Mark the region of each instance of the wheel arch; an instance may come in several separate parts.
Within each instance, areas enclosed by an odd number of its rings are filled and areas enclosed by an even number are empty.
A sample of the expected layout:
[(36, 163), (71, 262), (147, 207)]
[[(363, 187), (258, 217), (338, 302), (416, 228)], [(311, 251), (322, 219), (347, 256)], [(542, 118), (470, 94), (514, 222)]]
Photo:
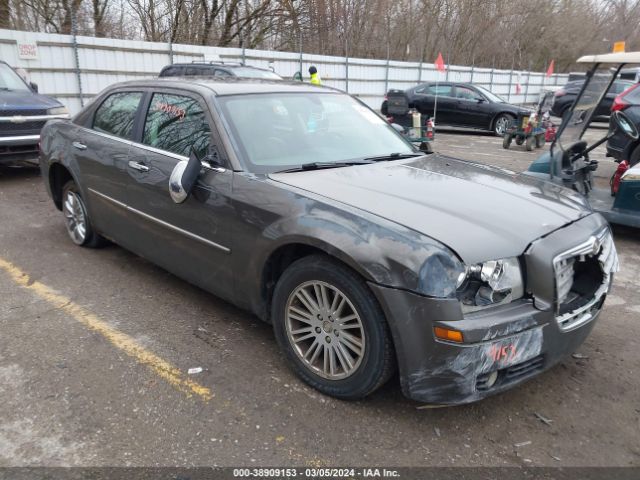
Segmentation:
[(69, 169), (60, 162), (54, 162), (49, 166), (48, 177), (49, 186), (54, 204), (58, 210), (62, 210), (62, 191), (64, 186), (69, 180), (73, 180), (77, 185), (77, 181)]
[(286, 269), (293, 263), (302, 258), (316, 254), (324, 255), (331, 259), (340, 263), (349, 268), (366, 281), (373, 280), (372, 276), (365, 270), (350, 256), (345, 252), (318, 239), (311, 239), (295, 238), (280, 244), (267, 255), (262, 267), (260, 278), (260, 299), (261, 307), (257, 313), (263, 321), (271, 322), (270, 314), (273, 295), (276, 284)]

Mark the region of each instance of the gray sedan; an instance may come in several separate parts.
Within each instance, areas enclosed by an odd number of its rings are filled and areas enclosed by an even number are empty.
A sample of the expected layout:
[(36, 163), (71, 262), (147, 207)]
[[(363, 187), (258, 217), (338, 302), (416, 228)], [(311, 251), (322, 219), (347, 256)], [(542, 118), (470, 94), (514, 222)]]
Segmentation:
[(549, 368), (580, 345), (591, 331), (610, 287), (618, 261), (608, 224), (575, 191), (495, 168), (438, 155), (422, 155), (378, 115), (356, 99), (332, 89), (282, 82), (172, 78), (124, 83), (110, 87), (70, 121), (49, 121), (42, 133), (41, 170), (50, 195), (63, 216), (71, 240), (80, 246), (98, 247), (108, 239), (273, 324), (275, 335), (288, 363), (304, 381), (324, 393), (345, 399), (359, 399), (375, 391), (398, 370), (403, 393), (416, 400), (441, 404), (465, 403), (508, 389)]

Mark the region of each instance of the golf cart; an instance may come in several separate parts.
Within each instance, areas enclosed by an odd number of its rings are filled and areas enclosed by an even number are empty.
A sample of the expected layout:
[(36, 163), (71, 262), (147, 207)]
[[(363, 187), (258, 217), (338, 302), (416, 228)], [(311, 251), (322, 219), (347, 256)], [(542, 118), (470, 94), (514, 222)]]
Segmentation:
[(589, 153), (604, 143), (617, 132), (621, 132), (632, 140), (637, 140), (639, 136), (638, 129), (621, 110), (612, 112), (609, 131), (604, 137), (590, 145), (582, 137), (593, 119), (593, 115), (622, 68), (626, 65), (640, 63), (640, 52), (626, 52), (587, 56), (579, 58), (578, 63), (592, 64), (581, 90), (558, 130), (556, 138), (549, 152), (542, 155), (530, 165), (525, 174), (542, 178), (573, 189), (583, 194), (588, 200), (594, 210), (600, 212), (609, 222), (640, 228), (640, 170), (637, 166), (628, 170), (621, 176), (617, 191), (613, 197), (611, 188), (598, 188), (594, 186), (593, 174), (598, 167), (598, 162), (589, 158)]
[(543, 147), (548, 137), (552, 139), (555, 134), (553, 125), (549, 118), (549, 113), (553, 102), (554, 92), (547, 92), (542, 94), (534, 113), (519, 113), (515, 121), (511, 123), (507, 130), (503, 136), (503, 148), (508, 150), (513, 140), (519, 145), (525, 144), (525, 149), (531, 152), (534, 148), (539, 148)]

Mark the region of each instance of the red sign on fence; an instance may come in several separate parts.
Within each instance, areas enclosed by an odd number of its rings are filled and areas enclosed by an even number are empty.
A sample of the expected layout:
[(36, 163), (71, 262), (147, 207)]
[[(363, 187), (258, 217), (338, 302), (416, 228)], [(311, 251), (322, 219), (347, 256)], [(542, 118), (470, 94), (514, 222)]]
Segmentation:
[(24, 60), (38, 60), (38, 53), (37, 44), (35, 43), (18, 42), (17, 46), (18, 50), (18, 58)]

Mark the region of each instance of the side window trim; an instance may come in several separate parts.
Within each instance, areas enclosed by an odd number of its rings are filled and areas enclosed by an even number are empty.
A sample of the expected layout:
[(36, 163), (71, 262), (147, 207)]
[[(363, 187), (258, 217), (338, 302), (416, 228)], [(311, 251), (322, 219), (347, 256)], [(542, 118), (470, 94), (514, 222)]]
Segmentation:
[(141, 101), (134, 121), (134, 125), (132, 135), (132, 142), (143, 144), (143, 139), (144, 125), (146, 117), (151, 101), (154, 92), (150, 90), (146, 90)]

